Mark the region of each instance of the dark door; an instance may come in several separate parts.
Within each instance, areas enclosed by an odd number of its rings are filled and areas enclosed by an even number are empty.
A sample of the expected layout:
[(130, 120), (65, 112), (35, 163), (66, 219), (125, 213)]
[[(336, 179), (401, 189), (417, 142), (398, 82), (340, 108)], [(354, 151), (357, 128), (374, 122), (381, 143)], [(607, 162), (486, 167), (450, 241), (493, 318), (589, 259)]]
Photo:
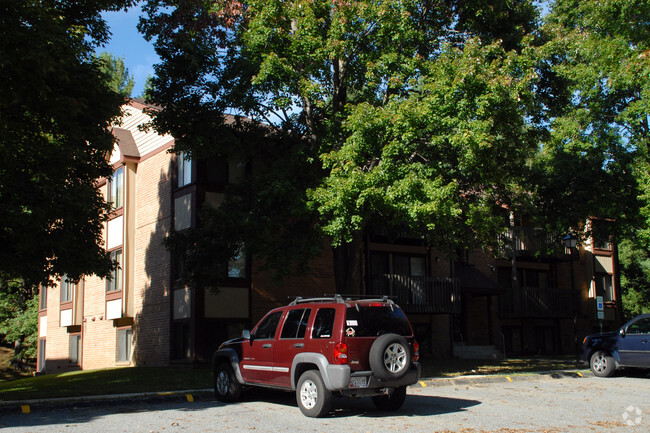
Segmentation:
[(298, 308), (289, 310), (284, 320), (279, 339), (276, 339), (274, 350), (273, 376), (272, 381), (280, 386), (291, 387), (290, 372), (294, 357), (305, 350), (305, 336), (311, 313), (311, 309)]
[(645, 317), (637, 320), (629, 324), (619, 338), (618, 351), (621, 364), (625, 366), (638, 367), (650, 367), (650, 317)]
[(242, 371), (242, 375), (245, 381), (271, 383), (274, 376), (273, 367), (273, 356), (276, 332), (282, 315), (281, 310), (270, 314), (263, 318), (253, 331), (251, 335), (251, 343), (244, 342), (242, 350), (243, 354), (243, 358), (241, 363)]

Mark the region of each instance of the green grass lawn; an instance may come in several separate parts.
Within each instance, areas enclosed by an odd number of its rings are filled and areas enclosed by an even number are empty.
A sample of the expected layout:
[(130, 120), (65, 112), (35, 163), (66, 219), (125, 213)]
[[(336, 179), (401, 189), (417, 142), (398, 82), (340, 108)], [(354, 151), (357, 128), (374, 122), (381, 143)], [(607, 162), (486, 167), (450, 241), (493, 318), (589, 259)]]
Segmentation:
[(127, 367), (96, 370), (78, 371), (45, 375), (8, 381), (0, 382), (0, 401), (52, 398), (146, 392), (159, 392), (210, 388), (212, 384), (212, 372), (207, 368), (173, 367)]
[[(174, 366), (172, 367), (130, 367), (70, 372), (7, 380), (8, 376), (1, 376), (0, 381), (0, 401), (8, 401), (79, 396), (119, 394), (126, 393), (176, 391), (196, 389), (207, 389), (212, 387), (212, 371), (207, 367), (194, 367)], [(512, 374), (524, 374), (536, 371), (575, 369), (577, 364), (572, 359), (557, 360), (527, 359), (486, 360), (440, 359), (425, 357), (421, 360), (423, 369), (422, 378), (443, 377), (450, 377), (462, 375)]]

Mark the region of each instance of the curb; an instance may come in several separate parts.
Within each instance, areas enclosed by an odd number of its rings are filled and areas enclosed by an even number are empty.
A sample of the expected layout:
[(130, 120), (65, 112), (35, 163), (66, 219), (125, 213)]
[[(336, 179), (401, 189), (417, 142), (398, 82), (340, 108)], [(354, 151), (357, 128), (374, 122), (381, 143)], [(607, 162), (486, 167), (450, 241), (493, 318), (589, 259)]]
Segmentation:
[[(86, 407), (118, 402), (123, 403), (127, 400), (132, 400), (144, 401), (153, 403), (167, 401), (186, 401), (190, 403), (197, 401), (213, 400), (213, 389), (195, 389), (178, 391), (118, 394), (41, 399), (36, 399), (17, 401), (0, 401), (0, 414), (9, 413), (16, 413), (29, 414), (35, 408), (67, 407), (65, 406)], [(481, 375), (461, 376), (446, 378), (432, 378), (422, 379), (417, 383), (410, 386), (410, 388), (423, 388), (447, 386), (472, 385), (496, 383), (504, 383), (572, 378), (581, 378), (594, 376), (589, 370), (560, 370), (554, 371), (536, 372), (512, 375)]]
[(69, 406), (82, 407), (87, 407), (94, 406), (106, 403), (114, 403), (118, 402), (123, 403), (128, 400), (134, 401), (135, 400), (153, 402), (151, 403), (166, 401), (186, 401), (191, 403), (197, 401), (211, 399), (214, 391), (211, 389), (197, 389), (193, 390), (187, 390), (162, 392), (133, 393), (87, 396), (78, 396), (72, 397), (36, 399), (16, 401), (0, 401), (0, 414), (7, 413), (21, 413), (26, 414), (31, 413), (33, 408), (50, 407), (65, 407)]
[(422, 379), (411, 387), (421, 388), (445, 386), (472, 385), (498, 383), (507, 383), (528, 381), (541, 380), (546, 380), (570, 378), (577, 378), (592, 377), (593, 373), (588, 370), (559, 370), (555, 371), (549, 371), (525, 373), (510, 375), (476, 375), (460, 376), (448, 378), (440, 378)]

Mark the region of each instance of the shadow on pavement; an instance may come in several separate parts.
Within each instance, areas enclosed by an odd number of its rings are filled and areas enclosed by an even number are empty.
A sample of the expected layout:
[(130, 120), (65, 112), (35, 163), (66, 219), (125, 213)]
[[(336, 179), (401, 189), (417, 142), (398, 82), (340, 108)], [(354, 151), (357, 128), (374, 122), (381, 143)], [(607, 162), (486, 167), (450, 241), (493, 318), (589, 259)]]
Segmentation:
[[(29, 414), (21, 414), (20, 410), (0, 412), (0, 428), (19, 428), (45, 426), (59, 426), (82, 425), (97, 418), (113, 414), (124, 414), (172, 410), (179, 410), (190, 412), (209, 410), (218, 410), (227, 404), (213, 400), (211, 395), (206, 394), (189, 403), (184, 397), (112, 402), (80, 403), (61, 405), (52, 405), (34, 406)], [(393, 417), (432, 416), (463, 411), (482, 402), (473, 400), (416, 395), (408, 395), (405, 404), (400, 410), (393, 412), (381, 411), (374, 406), (370, 398), (334, 398), (332, 410), (327, 417), (334, 418), (357, 417), (376, 417), (380, 418)], [(241, 403), (252, 403), (259, 402), (286, 407), (287, 411), (294, 411), (299, 414), (294, 393), (262, 390), (243, 394)], [(239, 403), (232, 403), (233, 407)]]

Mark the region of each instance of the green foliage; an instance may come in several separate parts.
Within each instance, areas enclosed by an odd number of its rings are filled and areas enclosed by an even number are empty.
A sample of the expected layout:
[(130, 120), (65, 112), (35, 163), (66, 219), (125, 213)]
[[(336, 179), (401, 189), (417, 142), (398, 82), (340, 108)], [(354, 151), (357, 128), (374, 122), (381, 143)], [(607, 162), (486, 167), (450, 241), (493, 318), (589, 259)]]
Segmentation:
[[(157, 130), (174, 134), (176, 147), (197, 157), (240, 156), (252, 163), (248, 186), (238, 190), (220, 206), (218, 218), (203, 217), (201, 230), (214, 244), (236, 232), (252, 254), (270, 261), (307, 259), (320, 232), (329, 235), (334, 246), (344, 246), (358, 238), (371, 223), (408, 227), (435, 240), (455, 238), (466, 242), (472, 237), (490, 238), (505, 225), (498, 211), (503, 204), (513, 205), (525, 196), (518, 191), (534, 146), (534, 132), (525, 124), (534, 74), (521, 52), (524, 35), (535, 27), (536, 12), (530, 1), (501, 2), (493, 6), (483, 2), (410, 0), (364, 1), (298, 0), (291, 1), (267, 0), (203, 2), (199, 0), (146, 2), (140, 28), (154, 43), (162, 62), (157, 66), (149, 101), (163, 107), (152, 121)], [(199, 243), (181, 234), (174, 237), (184, 250)], [(223, 114), (229, 112), (247, 116), (252, 122), (230, 122)], [(254, 125), (273, 124), (272, 130), (262, 126), (263, 140)], [(257, 234), (272, 235), (265, 244)], [(343, 264), (361, 259), (353, 256)]]
[(119, 115), (123, 97), (109, 89), (94, 54), (95, 47), (106, 42), (109, 34), (99, 12), (106, 10), (116, 10), (134, 3), (126, 0), (100, 0), (81, 2), (37, 1), (16, 1), (1, 0), (0, 6), (0, 95), (0, 272), (13, 278), (21, 278), (28, 287), (41, 283), (50, 284), (56, 276), (66, 273), (74, 280), (85, 274), (107, 275), (113, 265), (101, 242), (103, 224), (108, 208), (96, 186), (96, 180), (111, 173), (106, 157), (113, 147), (113, 139), (109, 127)]
[(126, 98), (130, 97), (135, 83), (133, 76), (129, 74), (129, 70), (126, 67), (123, 58), (119, 58), (107, 52), (102, 52), (98, 57), (101, 64), (101, 71), (106, 75), (109, 88), (113, 91), (120, 94)]
[(33, 290), (23, 285), (22, 281), (15, 281), (0, 279), (0, 335), (5, 343), (13, 347), (15, 342), (19, 341), (21, 345), (21, 351), (16, 355), (20, 358), (35, 359), (36, 357), (38, 335), (37, 330), (38, 322), (38, 299)]
[(619, 246), (619, 258), (621, 266), (621, 285), (623, 289), (623, 308), (625, 316), (629, 319), (643, 313), (650, 313), (650, 255), (647, 249), (638, 247), (639, 243), (628, 240), (624, 240)]
[(517, 192), (525, 176), (527, 163), (536, 151), (535, 131), (524, 121), (535, 73), (524, 57), (512, 52), (508, 54), (498, 45), (487, 46), (471, 39), (462, 49), (447, 46), (435, 60), (426, 64), (425, 72), (417, 84), (417, 91), (393, 97), (384, 106), (374, 107), (367, 103), (349, 106), (349, 116), (342, 124), (349, 137), (339, 149), (323, 156), (330, 175), (312, 195), (326, 221), (324, 229), (337, 243), (347, 242), (355, 231), (362, 231), (378, 212), (385, 224), (407, 226), (417, 234), (440, 246), (453, 238), (460, 243), (448, 247), (467, 246), (471, 240), (493, 241), (505, 223), (499, 204), (517, 207), (521, 198)]
[[(650, 3), (646, 0), (558, 0), (554, 4), (543, 31), (548, 41), (540, 51), (548, 69), (555, 78), (557, 98), (545, 107), (551, 115), (549, 119), (551, 136), (545, 145), (538, 161), (538, 177), (536, 184), (542, 185), (538, 194), (547, 198), (543, 205), (544, 213), (558, 224), (566, 226), (570, 219), (576, 220), (581, 215), (617, 218), (614, 227), (619, 235), (629, 228), (648, 224), (648, 217), (637, 220), (639, 206), (648, 207), (644, 175), (647, 170), (649, 137), (648, 120), (650, 97), (649, 21)], [(639, 234), (645, 236), (646, 229)]]

